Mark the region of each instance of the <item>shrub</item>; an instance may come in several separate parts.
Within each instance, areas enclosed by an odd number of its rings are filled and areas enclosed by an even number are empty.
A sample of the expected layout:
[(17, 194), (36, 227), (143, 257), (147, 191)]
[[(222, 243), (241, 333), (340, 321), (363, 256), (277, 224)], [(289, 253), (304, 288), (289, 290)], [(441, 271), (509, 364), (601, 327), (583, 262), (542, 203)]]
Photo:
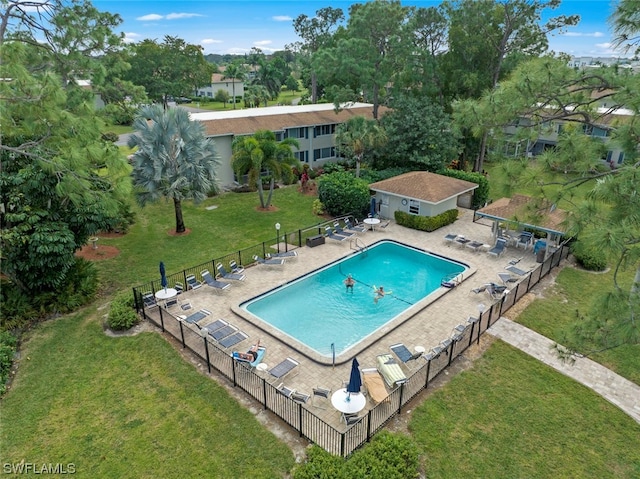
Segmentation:
[(439, 174), (475, 183), (479, 185), (479, 186), (474, 192), (472, 203), (472, 209), (479, 209), (485, 205), (489, 198), (489, 181), (482, 173), (474, 172), (468, 172), (460, 170), (447, 169), (437, 172)]
[(38, 316), (38, 312), (34, 307), (30, 296), (20, 289), (14, 282), (2, 279), (0, 287), (0, 303), (3, 305), (0, 308), (0, 331), (21, 329), (27, 326), (30, 322), (35, 320)]
[(138, 322), (139, 318), (134, 308), (133, 296), (128, 292), (122, 292), (115, 296), (111, 303), (107, 323), (110, 329), (115, 330), (125, 330), (130, 328)]
[(580, 265), (587, 270), (592, 271), (602, 271), (606, 269), (607, 263), (605, 256), (598, 251), (588, 247), (580, 241), (577, 241), (572, 244), (572, 253), (579, 265)]
[(373, 438), (370, 443), (361, 449), (356, 451), (346, 460), (338, 456), (333, 456), (315, 445), (308, 450), (307, 460), (294, 471), (294, 479), (365, 479), (374, 478), (397, 479), (411, 479), (419, 476), (419, 453), (417, 447), (408, 436), (382, 431)]
[(17, 339), (14, 335), (7, 331), (0, 332), (0, 397), (6, 390), (6, 386), (10, 375), (11, 367), (13, 363), (17, 343)]
[(318, 199), (314, 199), (312, 206), (312, 210), (314, 214), (319, 216), (324, 214), (325, 210), (323, 203)]
[(355, 178), (352, 174), (345, 172), (334, 172), (334, 173), (322, 175), (318, 180), (318, 195), (320, 200), (330, 215), (337, 216), (348, 214), (352, 214), (356, 216), (365, 216), (369, 206), (370, 198), (368, 184), (363, 180)]
[(106, 132), (101, 135), (103, 140), (105, 141), (112, 142), (112, 143), (118, 141), (119, 137), (115, 132), (108, 131), (110, 132)]
[(395, 211), (395, 220), (399, 225), (418, 230), (430, 232), (434, 231), (442, 227), (453, 223), (457, 219), (458, 213), (458, 209), (453, 209), (444, 212), (436, 216), (430, 217), (410, 214), (402, 211)]

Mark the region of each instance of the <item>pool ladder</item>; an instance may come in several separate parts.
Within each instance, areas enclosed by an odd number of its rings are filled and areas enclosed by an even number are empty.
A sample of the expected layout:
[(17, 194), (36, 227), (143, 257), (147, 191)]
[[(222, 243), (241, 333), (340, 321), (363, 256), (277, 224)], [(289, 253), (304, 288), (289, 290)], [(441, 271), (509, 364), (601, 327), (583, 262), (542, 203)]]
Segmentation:
[(463, 279), (463, 273), (456, 273), (452, 274), (449, 274), (445, 276), (441, 279), (441, 286), (449, 288), (453, 288), (461, 283)]
[(363, 243), (360, 239), (356, 237), (357, 238), (350, 239), (350, 249), (356, 250), (360, 252), (366, 253), (368, 250), (368, 246)]

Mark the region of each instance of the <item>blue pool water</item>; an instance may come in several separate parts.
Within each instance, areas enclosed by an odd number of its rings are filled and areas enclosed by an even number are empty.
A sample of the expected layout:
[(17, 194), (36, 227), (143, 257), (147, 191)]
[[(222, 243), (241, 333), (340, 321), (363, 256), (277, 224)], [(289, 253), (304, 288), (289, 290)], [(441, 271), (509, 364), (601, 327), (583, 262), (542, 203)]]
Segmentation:
[[(354, 254), (241, 304), (241, 308), (324, 356), (331, 356), (333, 342), (336, 356), (341, 354), (418, 302), (439, 288), (442, 278), (463, 272), (467, 267), (463, 264), (392, 241), (383, 241), (368, 248), (366, 252)], [(353, 292), (347, 292), (343, 281), (349, 272), (356, 281)], [(388, 293), (375, 304), (374, 300), (374, 286), (383, 286)]]

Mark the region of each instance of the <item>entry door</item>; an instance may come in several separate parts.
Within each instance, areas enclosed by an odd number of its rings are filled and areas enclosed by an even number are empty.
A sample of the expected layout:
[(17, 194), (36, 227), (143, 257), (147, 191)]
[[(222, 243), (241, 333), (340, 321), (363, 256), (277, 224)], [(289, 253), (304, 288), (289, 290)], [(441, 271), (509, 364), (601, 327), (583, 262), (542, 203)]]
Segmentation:
[(387, 195), (381, 195), (379, 206), (379, 215), (384, 218), (389, 218), (389, 196)]

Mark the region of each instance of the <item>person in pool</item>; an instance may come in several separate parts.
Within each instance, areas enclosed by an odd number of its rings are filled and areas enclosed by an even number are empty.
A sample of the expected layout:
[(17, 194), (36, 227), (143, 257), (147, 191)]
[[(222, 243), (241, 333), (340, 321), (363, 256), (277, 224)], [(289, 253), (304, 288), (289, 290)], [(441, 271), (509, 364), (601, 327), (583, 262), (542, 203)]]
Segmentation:
[(347, 278), (344, 281), (344, 283), (346, 287), (346, 291), (349, 292), (349, 291), (353, 293), (353, 287), (355, 283), (355, 280), (353, 279), (351, 274), (348, 274)]
[(379, 299), (385, 296), (385, 292), (383, 286), (380, 286), (375, 292), (374, 303), (377, 303)]

